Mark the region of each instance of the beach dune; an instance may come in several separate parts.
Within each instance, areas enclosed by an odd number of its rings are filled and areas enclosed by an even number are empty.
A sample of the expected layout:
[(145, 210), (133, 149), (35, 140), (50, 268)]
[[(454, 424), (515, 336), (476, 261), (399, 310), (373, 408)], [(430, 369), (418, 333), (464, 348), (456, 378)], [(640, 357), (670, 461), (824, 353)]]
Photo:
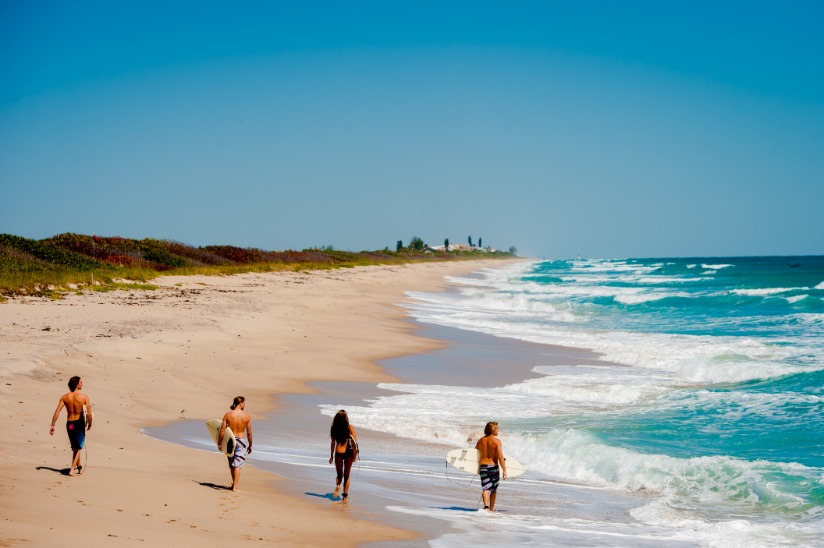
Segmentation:
[[(434, 290), (445, 284), (443, 276), (471, 272), (502, 260), (367, 267), (327, 271), (157, 278), (158, 290), (69, 295), (60, 301), (18, 298), (0, 306), (0, 407), (3, 422), (0, 449), (0, 545), (54, 546), (69, 539), (99, 545), (174, 545), (225, 546), (239, 539), (294, 545), (336, 544), (346, 547), (370, 541), (412, 539), (415, 534), (378, 523), (357, 511), (357, 500), (343, 506), (324, 499), (287, 496), (281, 487), (286, 479), (248, 465), (242, 472), (239, 493), (229, 492), (230, 479), (226, 461), (218, 452), (208, 453), (163, 442), (141, 434), (141, 428), (187, 419), (220, 418), (236, 395), (246, 396), (248, 412), (257, 420), (278, 407), (277, 394), (310, 392), (310, 381), (391, 381), (375, 364), (376, 359), (428, 350), (438, 343), (414, 335), (399, 306), (407, 289)], [(61, 414), (53, 437), (49, 436), (50, 419), (71, 375), (80, 375), (93, 405), (94, 421), (81, 462), (87, 466), (82, 477), (68, 477), (70, 451)], [(327, 444), (326, 432), (318, 432), (319, 447)], [(334, 471), (326, 471), (333, 488)]]

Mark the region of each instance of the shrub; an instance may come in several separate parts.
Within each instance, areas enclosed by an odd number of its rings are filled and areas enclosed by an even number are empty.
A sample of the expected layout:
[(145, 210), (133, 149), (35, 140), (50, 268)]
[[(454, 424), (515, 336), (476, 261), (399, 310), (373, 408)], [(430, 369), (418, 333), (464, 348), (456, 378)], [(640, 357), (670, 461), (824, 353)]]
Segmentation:
[(426, 246), (425, 242), (420, 238), (416, 236), (413, 236), (410, 241), (409, 248), (414, 251), (419, 252), (423, 250)]
[(62, 268), (84, 271), (92, 270), (101, 266), (99, 262), (78, 253), (64, 249), (49, 240), (33, 240), (7, 234), (0, 234), (0, 245), (23, 251), (37, 258)]

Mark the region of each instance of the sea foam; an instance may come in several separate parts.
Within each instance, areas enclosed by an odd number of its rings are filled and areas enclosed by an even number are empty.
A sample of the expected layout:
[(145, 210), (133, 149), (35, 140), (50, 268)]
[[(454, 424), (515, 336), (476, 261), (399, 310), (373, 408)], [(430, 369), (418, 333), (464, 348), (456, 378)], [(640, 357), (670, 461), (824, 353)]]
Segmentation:
[[(566, 512), (575, 495), (537, 517), (524, 508), (518, 516), (499, 516), (493, 528), (504, 539), (547, 545), (592, 545), (817, 546), (824, 531), (824, 474), (815, 453), (822, 445), (820, 422), (824, 404), (820, 371), (824, 369), (821, 258), (801, 259), (790, 268), (780, 258), (712, 260), (581, 260), (523, 264), (452, 279), (454, 289), (441, 294), (409, 293), (408, 314), (419, 321), (540, 344), (590, 349), (598, 353), (603, 364), (540, 365), (533, 370), (542, 376), (493, 388), (384, 384), (385, 394), (349, 411), (365, 427), (431, 443), (471, 447), (485, 421), (492, 417), (500, 421), (505, 452), (528, 466), (530, 482), (551, 481), (560, 489), (604, 489), (603, 507), (573, 517)], [(435, 512), (437, 519), (451, 520), (461, 532), (440, 537), (432, 544), (448, 546), (484, 537), (473, 532), (484, 525), (449, 512)], [(637, 497), (637, 506), (618, 511), (605, 501), (622, 499), (618, 492)]]

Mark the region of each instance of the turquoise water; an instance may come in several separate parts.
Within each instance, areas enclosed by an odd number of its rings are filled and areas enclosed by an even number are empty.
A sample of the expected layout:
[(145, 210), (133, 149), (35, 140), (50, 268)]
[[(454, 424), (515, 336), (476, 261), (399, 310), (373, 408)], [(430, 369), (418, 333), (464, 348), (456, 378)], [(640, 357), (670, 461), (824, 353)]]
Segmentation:
[(603, 418), (589, 428), (607, 442), (637, 449), (644, 452), (659, 452), (678, 457), (692, 457), (706, 455), (727, 455), (749, 460), (763, 459), (778, 462), (797, 462), (811, 467), (824, 468), (824, 425), (822, 419), (824, 408), (824, 371), (815, 371), (766, 380), (753, 381), (705, 391), (684, 390), (667, 408), (652, 410), (611, 420)]
[[(581, 294), (562, 304), (574, 310), (584, 319), (582, 328), (685, 335), (715, 338), (731, 337), (781, 349), (779, 364), (785, 366), (773, 374), (737, 383), (709, 384), (668, 394), (669, 404), (611, 420), (601, 419), (589, 428), (607, 442), (647, 452), (659, 452), (678, 457), (725, 455), (750, 460), (762, 459), (779, 462), (795, 462), (818, 468), (824, 467), (824, 379), (822, 352), (824, 345), (824, 257), (760, 257), (754, 258), (641, 260), (600, 262), (593, 268), (574, 261), (540, 263), (522, 279), (543, 285), (625, 289), (631, 291), (614, 295)], [(735, 363), (745, 367), (754, 359), (743, 351), (713, 355), (709, 363), (721, 369)]]
[[(544, 261), (485, 271), (471, 277), (451, 279), (457, 290), (438, 293), (411, 292), (410, 314), (419, 321), (537, 343), (590, 349), (600, 354), (602, 363), (551, 363), (535, 368), (540, 377), (490, 389), (461, 386), (383, 384), (390, 394), (349, 412), (364, 426), (410, 438), (461, 446), (491, 415), (500, 421), (506, 450), (538, 474), (564, 484), (638, 494), (643, 499), (629, 514), (629, 524), (593, 515), (585, 529), (609, 536), (636, 526), (635, 535), (660, 538), (662, 527), (680, 541), (727, 546), (816, 545), (824, 530), (824, 294), (824, 256)], [(528, 524), (522, 519), (495, 524), (499, 527), (511, 526), (513, 535), (542, 544), (552, 538), (541, 533), (548, 524), (568, 531), (580, 525), (580, 516), (573, 522), (546, 506)]]

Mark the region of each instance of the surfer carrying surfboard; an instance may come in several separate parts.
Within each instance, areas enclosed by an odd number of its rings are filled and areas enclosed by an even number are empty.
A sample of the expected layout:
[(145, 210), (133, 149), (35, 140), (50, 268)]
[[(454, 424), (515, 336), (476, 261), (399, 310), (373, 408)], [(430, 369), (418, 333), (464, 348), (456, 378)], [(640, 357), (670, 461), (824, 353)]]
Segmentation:
[(496, 437), (499, 432), (498, 422), (487, 422), (484, 431), (485, 436), (478, 441), (475, 448), (479, 451), (479, 475), (481, 479), (482, 493), (484, 508), (490, 511), (494, 511), (498, 484), (502, 475), (502, 479), (507, 479), (506, 465), (502, 450), (502, 442)]
[[(246, 456), (252, 452), (252, 429), (251, 418), (245, 411), (245, 397), (237, 396), (230, 407), (230, 411), (224, 415), (218, 435), (217, 445), (220, 449), (227, 426), (235, 436), (235, 446), (234, 453), (228, 457), (228, 462), (232, 479), (232, 491), (238, 491), (238, 486), (241, 468), (245, 465)], [(248, 444), (244, 437), (244, 433), (248, 438)]]
[[(55, 425), (61, 411), (65, 407), (67, 411), (67, 420), (66, 427), (72, 451), (72, 460), (68, 475), (72, 476), (84, 473), (80, 463), (80, 454), (85, 444), (85, 432), (91, 428), (92, 422), (91, 404), (89, 398), (84, 394), (79, 393), (83, 385), (82, 379), (78, 376), (73, 376), (68, 383), (70, 391), (61, 397), (53, 416), (49, 435), (54, 435)], [(84, 406), (86, 411), (84, 416)]]

